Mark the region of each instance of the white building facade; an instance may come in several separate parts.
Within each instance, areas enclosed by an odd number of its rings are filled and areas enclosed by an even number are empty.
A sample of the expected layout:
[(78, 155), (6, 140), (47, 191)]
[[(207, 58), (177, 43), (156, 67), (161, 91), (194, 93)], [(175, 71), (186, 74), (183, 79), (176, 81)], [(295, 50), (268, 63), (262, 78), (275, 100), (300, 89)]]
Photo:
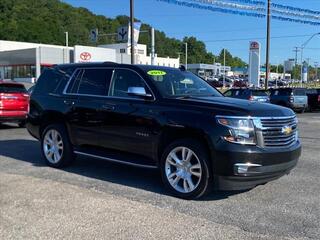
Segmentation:
[[(20, 81), (34, 82), (38, 78), (45, 67), (49, 67), (55, 64), (60, 64), (86, 62), (113, 62), (129, 64), (131, 63), (130, 46), (127, 44), (119, 44), (103, 45), (96, 47), (77, 45), (73, 47), (43, 44), (21, 42), (9, 41), (0, 41), (0, 79), (10, 79)], [(139, 44), (136, 49), (135, 60), (136, 64), (151, 65), (151, 56), (147, 56), (147, 46)], [(155, 56), (155, 65), (179, 68), (180, 58), (163, 58)]]

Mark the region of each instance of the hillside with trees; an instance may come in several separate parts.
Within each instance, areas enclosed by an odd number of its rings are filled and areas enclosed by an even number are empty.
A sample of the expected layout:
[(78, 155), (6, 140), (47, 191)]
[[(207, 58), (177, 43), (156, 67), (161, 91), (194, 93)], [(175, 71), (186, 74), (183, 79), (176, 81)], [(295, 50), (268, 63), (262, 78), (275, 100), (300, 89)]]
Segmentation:
[[(33, 42), (51, 44), (64, 45), (65, 41), (65, 37), (64, 32), (69, 32), (69, 45), (95, 45), (89, 41), (89, 30), (97, 27), (101, 33), (115, 33), (120, 26), (127, 25), (129, 20), (127, 16), (119, 16), (113, 19), (100, 15), (96, 15), (85, 8), (77, 8), (58, 0), (0, 0), (0, 40), (7, 40)], [(191, 63), (204, 63), (223, 62), (223, 57), (221, 52), (217, 57), (207, 50), (205, 44), (194, 37), (186, 37), (182, 40), (168, 37), (164, 32), (156, 30), (156, 51), (159, 56), (163, 56), (176, 57), (181, 56), (181, 61), (184, 62), (184, 42), (188, 42), (188, 49), (189, 53), (188, 60)], [(232, 56), (230, 52), (226, 51), (226, 64), (232, 66), (244, 66), (247, 64), (239, 58)], [(98, 44), (115, 43), (117, 39), (110, 37), (100, 37)], [(150, 36), (147, 34), (142, 34), (138, 43), (147, 44), (150, 50)], [(152, 27), (147, 24), (142, 24), (142, 30), (148, 30)]]

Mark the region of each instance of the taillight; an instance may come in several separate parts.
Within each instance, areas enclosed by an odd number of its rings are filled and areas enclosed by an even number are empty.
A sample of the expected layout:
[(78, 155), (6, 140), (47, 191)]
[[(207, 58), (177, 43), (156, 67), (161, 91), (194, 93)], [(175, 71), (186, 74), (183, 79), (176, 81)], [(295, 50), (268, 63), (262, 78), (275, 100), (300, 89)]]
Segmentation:
[[(317, 99), (319, 103), (320, 101), (320, 95), (318, 95), (318, 99)], [(1, 100), (1, 99), (0, 98), (0, 100)]]
[(255, 97), (251, 96), (247, 99), (250, 101), (254, 100), (254, 98)]
[(291, 96), (289, 98), (290, 103), (293, 103), (294, 102), (294, 98), (295, 97)]

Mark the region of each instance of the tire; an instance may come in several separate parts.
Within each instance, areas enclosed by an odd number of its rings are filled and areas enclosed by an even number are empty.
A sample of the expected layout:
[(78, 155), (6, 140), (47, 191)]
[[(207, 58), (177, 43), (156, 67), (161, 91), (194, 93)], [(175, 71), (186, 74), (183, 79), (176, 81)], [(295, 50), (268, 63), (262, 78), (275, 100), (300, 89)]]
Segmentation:
[(41, 141), (41, 152), (46, 164), (52, 167), (57, 168), (61, 168), (66, 166), (70, 164), (74, 159), (73, 147), (70, 142), (65, 126), (61, 124), (53, 124), (46, 127), (42, 134)]
[[(160, 165), (162, 179), (166, 187), (174, 196), (185, 199), (197, 199), (207, 194), (211, 190), (213, 175), (210, 167), (209, 156), (206, 149), (200, 142), (190, 139), (182, 139), (174, 142), (168, 146), (167, 146), (162, 155)], [(188, 152), (192, 155), (189, 161), (181, 161), (183, 159), (187, 160)], [(174, 156), (174, 152), (180, 161), (174, 160), (171, 156)], [(182, 156), (184, 150), (185, 157)]]
[(18, 123), (19, 128), (25, 128), (26, 124), (26, 121), (22, 121)]

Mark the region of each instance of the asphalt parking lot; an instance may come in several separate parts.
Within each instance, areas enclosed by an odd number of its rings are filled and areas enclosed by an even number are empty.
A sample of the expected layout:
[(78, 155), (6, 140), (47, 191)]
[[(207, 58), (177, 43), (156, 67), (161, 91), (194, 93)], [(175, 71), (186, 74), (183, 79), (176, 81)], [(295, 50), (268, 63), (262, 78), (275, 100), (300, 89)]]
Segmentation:
[(319, 155), (320, 143), (320, 113), (298, 114), (300, 134), (303, 145), (303, 153), (298, 165), (290, 174), (280, 179), (244, 192), (216, 192), (203, 199), (196, 201), (186, 201), (168, 196), (160, 180), (160, 176), (156, 170), (139, 169), (87, 158), (78, 158), (71, 167), (61, 170), (53, 169), (44, 165), (40, 156), (39, 143), (28, 134), (26, 130), (17, 128), (13, 125), (0, 125), (0, 239), (278, 239), (320, 239), (320, 159)]

